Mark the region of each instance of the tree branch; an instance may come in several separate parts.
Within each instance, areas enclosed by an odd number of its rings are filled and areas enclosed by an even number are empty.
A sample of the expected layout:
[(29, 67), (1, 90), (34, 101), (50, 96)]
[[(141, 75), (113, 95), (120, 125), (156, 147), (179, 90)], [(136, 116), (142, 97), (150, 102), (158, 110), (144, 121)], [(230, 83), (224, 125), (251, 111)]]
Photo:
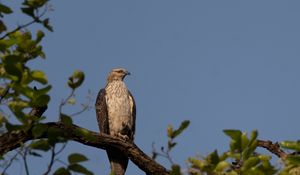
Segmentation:
[[(48, 131), (50, 129), (56, 129), (61, 132), (61, 136), (68, 140), (72, 140), (85, 145), (101, 149), (114, 148), (118, 149), (124, 153), (125, 155), (129, 157), (131, 161), (147, 174), (152, 175), (169, 175), (170, 171), (168, 170), (148, 156), (133, 143), (127, 142), (118, 138), (114, 137), (104, 134), (100, 134), (80, 127), (76, 125), (67, 125), (63, 123), (59, 122), (49, 122), (44, 124)], [(45, 132), (44, 134), (37, 138), (34, 137), (31, 130), (25, 131), (16, 131), (8, 132), (0, 136), (0, 155), (3, 155), (9, 151), (13, 150), (19, 147), (29, 140), (32, 140), (44, 138), (48, 138), (48, 132)], [(280, 147), (278, 143), (273, 143), (270, 141), (258, 140), (258, 146), (266, 149), (280, 158), (285, 159), (289, 154), (285, 153)], [(42, 107), (38, 108), (33, 108), (30, 114), (37, 116), (41, 116), (48, 107)]]
[[(60, 136), (83, 144), (89, 146), (95, 147), (100, 149), (115, 148), (121, 150), (124, 154), (128, 156), (131, 161), (147, 174), (152, 175), (168, 175), (169, 171), (161, 165), (156, 162), (148, 156), (133, 143), (126, 142), (118, 138), (103, 134), (87, 130), (76, 125), (68, 125), (58, 122), (50, 122), (44, 124), (48, 131), (51, 127), (51, 129), (56, 129), (62, 133)], [(26, 131), (10, 132), (6, 133), (0, 136), (0, 155), (2, 155), (9, 151), (13, 150), (19, 147), (24, 143), (30, 140), (45, 138), (49, 138), (47, 132), (38, 138), (34, 138), (34, 137), (30, 129), (29, 131), (25, 132)]]
[(4, 39), (11, 34), (16, 32), (29, 26), (35, 23), (42, 23), (41, 19), (40, 18), (44, 16), (48, 10), (48, 9), (47, 5), (44, 10), (41, 14), (37, 14), (36, 16), (32, 16), (33, 20), (26, 23), (27, 24), (20, 25), (11, 31), (7, 32), (7, 33), (0, 37), (0, 40), (3, 40)]
[(282, 159), (284, 159), (290, 154), (285, 153), (280, 147), (280, 145), (276, 142), (277, 143), (272, 143), (272, 141), (270, 141), (258, 140), (258, 147), (261, 147), (266, 149), (277, 156)]

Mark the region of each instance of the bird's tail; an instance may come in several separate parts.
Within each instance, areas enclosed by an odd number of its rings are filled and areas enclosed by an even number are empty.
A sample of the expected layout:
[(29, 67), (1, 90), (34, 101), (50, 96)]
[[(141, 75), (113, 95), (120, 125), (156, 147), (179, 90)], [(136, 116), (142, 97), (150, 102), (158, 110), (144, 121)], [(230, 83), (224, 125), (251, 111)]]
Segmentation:
[(110, 162), (111, 169), (111, 173), (114, 175), (124, 175), (128, 164), (128, 157), (124, 155), (121, 151), (114, 149), (110, 149), (106, 151)]

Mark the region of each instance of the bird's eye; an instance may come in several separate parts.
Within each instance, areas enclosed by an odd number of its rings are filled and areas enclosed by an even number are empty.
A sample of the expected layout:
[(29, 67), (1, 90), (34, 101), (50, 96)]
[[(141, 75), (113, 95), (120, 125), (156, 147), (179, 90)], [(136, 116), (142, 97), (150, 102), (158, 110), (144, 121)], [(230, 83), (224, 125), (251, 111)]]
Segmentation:
[(119, 73), (120, 73), (124, 72), (121, 70), (116, 71)]

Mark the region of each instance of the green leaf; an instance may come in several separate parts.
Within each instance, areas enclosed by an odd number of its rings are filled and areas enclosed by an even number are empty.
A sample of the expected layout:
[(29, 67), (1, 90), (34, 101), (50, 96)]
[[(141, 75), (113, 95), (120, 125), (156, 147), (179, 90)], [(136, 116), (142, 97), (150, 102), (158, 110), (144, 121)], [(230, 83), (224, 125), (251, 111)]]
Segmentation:
[(236, 130), (226, 129), (228, 130), (223, 130), (223, 131), (227, 136), (232, 137), (230, 138), (236, 141), (240, 140), (242, 133), (240, 130)]
[(65, 137), (67, 133), (63, 133), (60, 129), (56, 128), (49, 128), (47, 131), (49, 142), (51, 145), (55, 145), (53, 144), (60, 142), (64, 142), (66, 141)]
[(15, 84), (12, 84), (12, 88), (14, 91), (19, 93), (30, 99), (33, 99), (35, 95), (34, 94), (34, 89), (30, 87), (25, 84), (25, 85), (17, 83), (13, 83)]
[(17, 99), (18, 100), (8, 102), (8, 106), (9, 108), (14, 114), (19, 121), (23, 123), (27, 123), (28, 121), (26, 117), (24, 112), (23, 111), (24, 108), (29, 107), (29, 103), (28, 102)]
[(238, 130), (223, 130), (224, 133), (230, 137), (231, 137), (230, 148), (232, 152), (237, 152), (235, 151), (241, 152), (242, 144), (241, 140), (242, 134), (242, 132)]
[(67, 168), (61, 167), (57, 169), (54, 173), (54, 175), (70, 175), (72, 174), (68, 171), (70, 170), (65, 169)]
[(34, 8), (30, 7), (24, 7), (26, 8), (21, 8), (22, 12), (27, 15), (33, 18), (34, 18), (35, 14), (34, 16)]
[(223, 172), (224, 171), (231, 166), (228, 162), (224, 161), (220, 161), (222, 162), (219, 162), (215, 168), (215, 171), (219, 172)]
[[(2, 20), (0, 20), (0, 33), (2, 33), (2, 32), (7, 30), (7, 28), (5, 24), (4, 24)], [(2, 47), (0, 50), (3, 50)], [(1, 17), (1, 12), (0, 15)]]
[(291, 168), (286, 171), (281, 172), (279, 175), (299, 175), (300, 173), (300, 166), (295, 166), (291, 167), (288, 168)]
[(16, 100), (8, 102), (8, 106), (9, 106), (11, 110), (15, 111), (22, 110), (27, 107), (29, 107), (29, 106), (28, 102), (21, 100)]
[(49, 103), (50, 99), (50, 96), (45, 94), (44, 95), (40, 95), (32, 100), (31, 102), (31, 106), (37, 107), (35, 106), (41, 107), (45, 106)]
[(241, 138), (241, 145), (242, 149), (245, 149), (249, 144), (249, 139), (247, 138), (247, 134), (246, 133), (242, 133)]
[(15, 125), (8, 122), (7, 123), (6, 121), (5, 126), (8, 131), (15, 131), (24, 129), (24, 125)]
[(191, 121), (186, 120), (184, 121), (183, 121), (178, 129), (173, 132), (172, 137), (173, 138), (177, 137), (179, 135), (189, 126), (190, 122)]
[(75, 98), (72, 98), (68, 99), (67, 103), (71, 105), (75, 105), (76, 103), (76, 99)]
[(25, 5), (35, 8), (39, 8), (45, 5), (48, 1), (49, 0), (27, 0), (22, 4)]
[(294, 150), (299, 152), (300, 150), (300, 141), (294, 142), (296, 141), (284, 141), (280, 143), (280, 146), (284, 148)]
[(179, 165), (172, 165), (170, 175), (181, 175), (181, 169)]
[(68, 156), (68, 160), (70, 164), (75, 164), (81, 162), (86, 161), (89, 159), (87, 157), (81, 154), (77, 153), (74, 153)]
[(173, 134), (173, 129), (172, 125), (168, 125), (167, 130), (167, 136), (170, 138), (172, 138)]
[(97, 141), (97, 137), (96, 137), (92, 134), (86, 129), (82, 128), (76, 128), (75, 133), (76, 136), (84, 137), (86, 140), (90, 141), (94, 142), (92, 141)]
[(252, 144), (252, 147), (248, 147), (243, 150), (242, 154), (243, 160), (247, 160), (252, 154), (252, 152), (253, 154), (256, 148), (256, 144), (254, 147)]
[(31, 71), (31, 77), (35, 80), (43, 84), (47, 84), (48, 82), (47, 78), (44, 72), (39, 70), (33, 70), (35, 71)]
[(20, 83), (21, 86), (26, 86), (32, 82), (33, 80), (28, 69), (25, 69), (23, 72), (22, 79)]
[(4, 125), (2, 124), (6, 122), (6, 119), (0, 111), (0, 128)]
[(296, 165), (300, 165), (300, 155), (294, 155), (292, 156), (288, 156), (286, 160), (290, 163)]
[(0, 96), (3, 98), (8, 94), (9, 90), (9, 86), (3, 86), (5, 87), (0, 87)]
[(38, 44), (40, 42), (45, 35), (43, 31), (39, 30), (38, 29), (36, 36), (37, 36), (36, 41)]
[(23, 72), (23, 65), (21, 61), (22, 59), (24, 59), (19, 56), (13, 55), (9, 55), (5, 57), (3, 61), (3, 65), (6, 72), (12, 76), (11, 79), (16, 81), (21, 80)]
[(215, 150), (215, 151), (209, 154), (206, 159), (210, 164), (217, 165), (218, 164), (220, 160), (217, 150)]
[(176, 142), (168, 141), (168, 149), (170, 150), (178, 144)]
[(70, 88), (75, 89), (79, 87), (83, 82), (85, 77), (84, 73), (82, 71), (76, 70), (73, 74), (69, 79), (68, 84)]
[(200, 160), (196, 158), (190, 157), (189, 159), (188, 157), (188, 162), (191, 163), (191, 167), (194, 168), (199, 169), (199, 170), (203, 168), (206, 164), (203, 160)]
[(49, 18), (48, 18), (44, 20), (43, 23), (44, 27), (50, 31), (53, 32), (53, 27), (50, 25)]
[(249, 159), (245, 160), (241, 169), (242, 171), (246, 171), (260, 163), (260, 159), (257, 157), (250, 157)]
[(0, 3), (0, 15), (2, 13), (9, 14), (13, 12), (9, 7), (4, 5), (5, 4)]
[[(248, 159), (254, 152), (256, 149), (258, 143), (256, 139), (258, 135), (258, 134), (257, 130), (255, 130), (251, 132), (250, 140), (246, 148), (244, 146), (243, 149), (242, 155), (244, 160)], [(242, 138), (243, 140), (243, 135)], [(244, 133), (243, 134), (244, 136)]]
[(52, 86), (50, 85), (49, 85), (45, 87), (40, 89), (35, 89), (34, 91), (34, 95), (37, 96), (43, 95), (46, 94), (51, 90)]
[(45, 151), (51, 150), (50, 149), (51, 147), (48, 141), (49, 140), (46, 140), (42, 139), (44, 140), (39, 140), (32, 143), (30, 145), (31, 148), (34, 149)]
[(88, 170), (83, 166), (79, 164), (72, 164), (68, 166), (68, 169), (75, 172), (81, 173), (87, 175), (93, 175), (93, 173)]
[(258, 135), (258, 132), (259, 131), (255, 130), (251, 132), (250, 141), (249, 145), (253, 144), (256, 140)]
[(36, 138), (38, 138), (44, 134), (46, 132), (47, 128), (44, 124), (36, 124), (32, 129), (33, 136)]
[(68, 126), (71, 126), (73, 123), (72, 118), (69, 116), (65, 114), (61, 113), (60, 116), (60, 118), (61, 122)]

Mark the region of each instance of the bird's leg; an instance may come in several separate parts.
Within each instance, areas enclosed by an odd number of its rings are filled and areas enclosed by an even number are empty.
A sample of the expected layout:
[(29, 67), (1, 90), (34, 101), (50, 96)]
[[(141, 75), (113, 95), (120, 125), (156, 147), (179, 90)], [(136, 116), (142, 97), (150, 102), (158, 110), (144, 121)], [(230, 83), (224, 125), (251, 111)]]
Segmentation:
[(123, 133), (118, 133), (117, 132), (116, 137), (120, 138), (125, 141), (128, 141), (129, 139), (130, 138), (126, 135), (121, 134)]
[(128, 126), (129, 125), (123, 122), (122, 125), (122, 129), (120, 133), (118, 133), (121, 138), (126, 141), (130, 141), (132, 137), (130, 137), (132, 132), (131, 131), (130, 127)]

